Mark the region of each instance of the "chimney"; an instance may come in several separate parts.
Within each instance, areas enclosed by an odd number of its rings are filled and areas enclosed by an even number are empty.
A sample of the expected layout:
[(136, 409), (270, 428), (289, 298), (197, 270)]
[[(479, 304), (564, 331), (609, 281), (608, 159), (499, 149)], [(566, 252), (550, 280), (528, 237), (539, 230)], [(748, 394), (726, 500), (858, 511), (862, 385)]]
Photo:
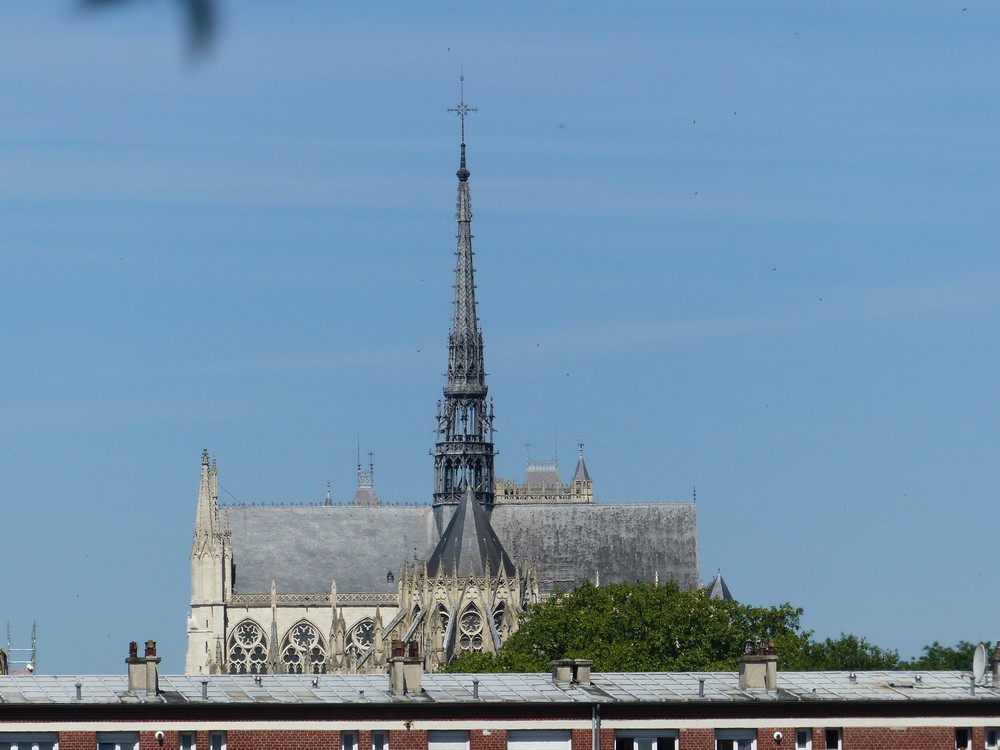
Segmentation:
[(773, 640), (769, 640), (756, 645), (753, 641), (746, 641), (743, 646), (742, 653), (738, 659), (739, 673), (739, 689), (777, 690), (777, 664), (778, 658), (775, 651)]
[(553, 682), (558, 686), (563, 686), (568, 687), (571, 683), (573, 679), (573, 672), (574, 660), (570, 659), (551, 660), (552, 674)]
[(992, 677), (994, 687), (1000, 686), (1000, 641), (997, 641), (995, 648), (990, 661)]
[(400, 640), (394, 640), (392, 644), (391, 657), (389, 661), (390, 691), (393, 696), (412, 695), (422, 693), (421, 683), (423, 668), (423, 658), (419, 655), (418, 644), (414, 639), (407, 644)]
[(129, 656), (126, 660), (128, 672), (128, 692), (133, 693), (143, 692), (147, 695), (158, 695), (158, 666), (161, 660), (156, 654), (156, 641), (148, 640), (145, 644), (144, 657), (138, 657), (138, 643), (130, 641)]
[(573, 659), (573, 682), (582, 686), (590, 686), (590, 678), (593, 661), (586, 659)]
[(573, 684), (589, 686), (591, 669), (593, 661), (586, 659), (562, 659), (552, 661), (552, 680), (557, 686), (568, 687)]

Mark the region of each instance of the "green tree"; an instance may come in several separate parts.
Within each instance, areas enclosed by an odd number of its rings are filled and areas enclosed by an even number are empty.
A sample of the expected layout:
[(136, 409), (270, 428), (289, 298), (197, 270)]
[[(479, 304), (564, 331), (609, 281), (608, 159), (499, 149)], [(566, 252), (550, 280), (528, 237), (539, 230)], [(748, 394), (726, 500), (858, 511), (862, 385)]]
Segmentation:
[(520, 628), (495, 655), (463, 654), (448, 667), (449, 671), (474, 672), (509, 671), (547, 671), (552, 660), (566, 658), (592, 658), (596, 671), (687, 671), (734, 670), (743, 643), (748, 640), (774, 639), (782, 668), (791, 669), (809, 641), (799, 622), (802, 611), (786, 603), (777, 607), (758, 607), (710, 599), (704, 590), (682, 591), (673, 583), (660, 586), (645, 583), (598, 586), (586, 582), (569, 593), (558, 593), (545, 601), (530, 607)]
[(863, 637), (842, 633), (838, 639), (828, 638), (820, 642), (811, 641), (806, 644), (801, 660), (800, 670), (890, 670), (899, 668), (900, 662), (898, 652), (882, 648), (870, 643)]
[[(949, 647), (943, 646), (937, 641), (923, 647), (923, 655), (901, 663), (901, 668), (913, 670), (972, 670), (974, 653), (978, 643), (961, 640), (956, 645)], [(990, 644), (989, 639), (982, 643)]]

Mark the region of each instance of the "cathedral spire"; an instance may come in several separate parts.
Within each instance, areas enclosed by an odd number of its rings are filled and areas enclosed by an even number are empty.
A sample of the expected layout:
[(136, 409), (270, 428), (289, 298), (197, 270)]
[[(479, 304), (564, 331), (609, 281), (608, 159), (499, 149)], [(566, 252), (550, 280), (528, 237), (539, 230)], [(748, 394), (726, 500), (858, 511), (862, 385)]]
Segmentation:
[(434, 502), (439, 531), (443, 530), (462, 497), (464, 486), (469, 485), (476, 500), (488, 510), (492, 507), (494, 490), (492, 404), (487, 404), (482, 332), (479, 325), (475, 293), (471, 224), (472, 217), (464, 126), (466, 116), (477, 110), (464, 104), (464, 82), (462, 96), (457, 107), (448, 109), (460, 117), (462, 125), (456, 218), (458, 227), (455, 272), (453, 317), (448, 344), (448, 364), (443, 404), (438, 416), (435, 458)]
[(195, 537), (192, 549), (192, 557), (206, 550), (214, 550), (215, 544), (221, 533), (218, 504), (218, 496), (217, 469), (215, 463), (209, 461), (209, 451), (204, 449), (202, 456), (201, 476), (195, 526)]

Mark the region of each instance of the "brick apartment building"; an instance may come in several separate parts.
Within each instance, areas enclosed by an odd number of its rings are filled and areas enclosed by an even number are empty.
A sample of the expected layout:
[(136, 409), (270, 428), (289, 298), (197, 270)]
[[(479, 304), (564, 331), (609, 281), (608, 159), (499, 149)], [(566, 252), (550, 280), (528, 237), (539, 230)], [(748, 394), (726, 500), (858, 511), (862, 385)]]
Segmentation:
[(997, 664), (979, 681), (962, 672), (777, 672), (774, 655), (742, 657), (739, 673), (591, 673), (589, 661), (555, 662), (552, 674), (423, 674), (420, 656), (395, 656), (386, 674), (210, 675), (160, 676), (154, 648), (151, 656), (130, 656), (127, 676), (0, 676), (0, 750), (543, 750), (996, 750), (1000, 736), (1000, 681)]

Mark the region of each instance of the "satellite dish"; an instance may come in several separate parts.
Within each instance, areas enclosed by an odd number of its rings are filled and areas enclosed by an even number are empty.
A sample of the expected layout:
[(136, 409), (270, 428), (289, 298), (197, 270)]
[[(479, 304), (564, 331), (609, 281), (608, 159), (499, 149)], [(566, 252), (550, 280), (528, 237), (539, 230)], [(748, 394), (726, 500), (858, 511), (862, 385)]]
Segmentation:
[(973, 673), (976, 681), (979, 682), (983, 680), (987, 664), (987, 659), (986, 648), (981, 642), (975, 649), (973, 661)]

